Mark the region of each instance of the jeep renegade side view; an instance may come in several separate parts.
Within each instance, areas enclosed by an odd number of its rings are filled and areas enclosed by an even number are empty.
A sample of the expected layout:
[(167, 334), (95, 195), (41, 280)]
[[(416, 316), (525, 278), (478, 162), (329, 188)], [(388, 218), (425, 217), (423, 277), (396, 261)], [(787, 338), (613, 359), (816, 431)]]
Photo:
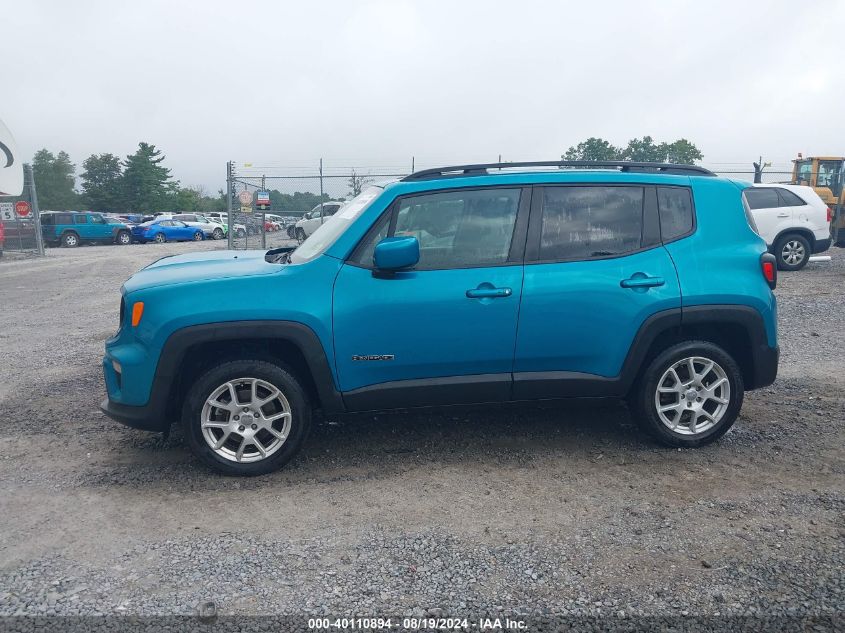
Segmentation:
[(641, 426), (663, 444), (681, 447), (704, 446), (725, 434), (737, 418), (745, 391), (772, 384), (777, 374), (776, 265), (743, 206), (742, 192), (749, 184), (722, 179), (700, 167), (641, 163), (551, 162), (459, 166), (422, 171), (382, 187), (372, 186), (339, 210), (296, 249), (274, 249), (267, 253), (219, 251), (164, 257), (134, 275), (123, 285), (119, 329), (107, 343), (103, 365), (108, 396), (101, 409), (114, 419), (142, 430), (165, 432), (178, 419), (192, 451), (208, 465), (227, 474), (256, 475), (279, 469), (301, 449), (317, 407), (327, 415), (383, 409), (584, 397), (625, 397)]

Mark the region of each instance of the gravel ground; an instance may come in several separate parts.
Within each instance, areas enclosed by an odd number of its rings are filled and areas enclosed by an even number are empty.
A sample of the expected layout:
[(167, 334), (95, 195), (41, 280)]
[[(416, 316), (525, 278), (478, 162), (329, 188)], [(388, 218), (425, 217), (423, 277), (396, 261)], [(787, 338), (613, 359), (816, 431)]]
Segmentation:
[(220, 614), (535, 616), (539, 614), (614, 616), (841, 616), (845, 610), (844, 372), (845, 251), (833, 248), (833, 262), (812, 264), (799, 273), (781, 273), (778, 291), (782, 357), (780, 377), (772, 387), (749, 393), (736, 428), (714, 446), (695, 450), (666, 450), (639, 435), (623, 405), (487, 409), (358, 416), (318, 423), (302, 455), (280, 473), (249, 480), (223, 478), (198, 466), (176, 433), (167, 440), (115, 424), (97, 410), (104, 393), (99, 365), (103, 342), (116, 328), (120, 283), (135, 270), (165, 254), (226, 246), (208, 243), (50, 249), (47, 257), (0, 260), (0, 483), (0, 615), (191, 614), (211, 600)]

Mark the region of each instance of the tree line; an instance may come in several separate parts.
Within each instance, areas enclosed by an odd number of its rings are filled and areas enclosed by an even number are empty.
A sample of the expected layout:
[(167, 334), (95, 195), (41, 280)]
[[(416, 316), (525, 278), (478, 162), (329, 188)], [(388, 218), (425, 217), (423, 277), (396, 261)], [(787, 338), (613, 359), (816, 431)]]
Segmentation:
[[(83, 209), (104, 212), (127, 212), (150, 213), (161, 211), (206, 212), (227, 210), (226, 191), (219, 189), (216, 196), (210, 195), (201, 187), (185, 187), (172, 177), (170, 169), (164, 166), (165, 157), (155, 145), (141, 142), (136, 152), (122, 159), (112, 153), (94, 154), (83, 160), (79, 191), (76, 187), (76, 166), (64, 150), (55, 154), (43, 148), (35, 154), (32, 164), (40, 208), (46, 210), (72, 210)], [(683, 138), (670, 142), (657, 142), (650, 136), (631, 139), (623, 148), (601, 138), (591, 137), (569, 148), (560, 158), (567, 160), (619, 160), (687, 164), (692, 164), (702, 159), (702, 153), (692, 142)], [(271, 208), (276, 213), (303, 213), (320, 203), (321, 196), (308, 192), (283, 193), (277, 190), (270, 190)], [(350, 196), (357, 195), (369, 181), (353, 171), (348, 183)], [(331, 199), (324, 193), (322, 201)]]
[(693, 143), (686, 139), (682, 138), (672, 142), (655, 142), (651, 136), (631, 139), (625, 147), (615, 146), (607, 140), (601, 138), (591, 137), (574, 146), (569, 147), (566, 153), (562, 155), (562, 160), (588, 160), (599, 161), (622, 160), (640, 162), (651, 162), (681, 164), (693, 164), (703, 158), (702, 153)]
[[(208, 195), (202, 187), (185, 187), (172, 177), (170, 169), (163, 165), (165, 157), (155, 145), (141, 142), (136, 152), (122, 159), (112, 153), (94, 154), (83, 160), (79, 191), (76, 187), (76, 166), (64, 150), (54, 154), (45, 148), (35, 153), (32, 165), (39, 205), (42, 210), (86, 210), (117, 213), (152, 213), (160, 211), (199, 212), (227, 211), (226, 191), (219, 189), (216, 196)], [(320, 195), (307, 192), (284, 193), (271, 189), (270, 194), (272, 211), (279, 213), (301, 213), (309, 210), (321, 202)], [(323, 194), (322, 201), (330, 200), (329, 195)]]

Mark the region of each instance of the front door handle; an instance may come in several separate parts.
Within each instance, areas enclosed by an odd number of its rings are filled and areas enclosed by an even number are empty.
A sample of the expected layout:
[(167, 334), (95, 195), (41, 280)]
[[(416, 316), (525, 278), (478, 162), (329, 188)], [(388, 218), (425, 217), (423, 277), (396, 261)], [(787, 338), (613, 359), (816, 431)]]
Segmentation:
[(625, 279), (620, 282), (621, 287), (626, 288), (644, 288), (657, 287), (665, 285), (665, 280), (661, 277), (651, 277), (643, 275), (636, 275), (630, 278)]
[(477, 288), (468, 290), (465, 293), (467, 298), (490, 298), (507, 297), (512, 294), (512, 288), (501, 288), (481, 286)]

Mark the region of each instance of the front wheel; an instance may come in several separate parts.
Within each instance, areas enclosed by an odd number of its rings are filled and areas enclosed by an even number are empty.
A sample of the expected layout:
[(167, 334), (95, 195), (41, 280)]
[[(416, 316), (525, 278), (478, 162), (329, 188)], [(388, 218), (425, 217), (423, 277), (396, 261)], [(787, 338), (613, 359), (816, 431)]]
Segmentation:
[(778, 267), (781, 270), (794, 271), (802, 269), (808, 262), (811, 252), (810, 242), (803, 236), (799, 234), (789, 234), (780, 238), (775, 247), (775, 255), (777, 259)]
[(200, 231), (198, 231), (194, 233), (193, 238), (194, 241), (202, 241), (203, 239), (203, 233)]
[(744, 385), (741, 371), (732, 357), (719, 346), (705, 341), (692, 341), (672, 346), (657, 356), (646, 368), (634, 394), (634, 413), (641, 427), (664, 445), (692, 448), (709, 444), (724, 435), (731, 427), (738, 416), (744, 398)]
[(204, 463), (221, 473), (229, 475), (251, 476), (265, 474), (277, 470), (289, 462), (300, 449), (311, 427), (311, 408), (304, 390), (291, 371), (264, 360), (251, 359), (226, 362), (200, 376), (192, 385), (183, 405), (182, 426), (190, 448)]
[(119, 231), (117, 238), (117, 243), (121, 245), (127, 245), (131, 244), (132, 238), (131, 234), (127, 231)]

